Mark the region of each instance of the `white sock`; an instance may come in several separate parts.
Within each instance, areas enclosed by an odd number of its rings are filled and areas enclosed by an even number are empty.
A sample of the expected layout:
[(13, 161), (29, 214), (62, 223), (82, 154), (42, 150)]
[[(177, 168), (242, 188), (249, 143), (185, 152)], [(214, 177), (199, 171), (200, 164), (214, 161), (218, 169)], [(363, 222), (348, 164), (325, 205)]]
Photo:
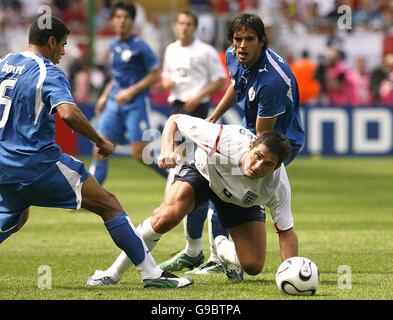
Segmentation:
[[(144, 241), (142, 241), (145, 248), (145, 252), (153, 250), (158, 241), (161, 236), (160, 234), (154, 232), (151, 225), (150, 218), (148, 218), (139, 225), (136, 229), (136, 234), (140, 236)], [(124, 251), (118, 256), (118, 257), (115, 261), (107, 270), (107, 272), (115, 276), (122, 277), (126, 271), (128, 271), (133, 264)], [(157, 267), (153, 258), (150, 253), (147, 253), (144, 260), (140, 265), (136, 266), (137, 270), (142, 274), (142, 278), (147, 277), (147, 279), (151, 275), (155, 276), (158, 271), (156, 268), (154, 271), (152, 266), (155, 266), (161, 271), (160, 276), (163, 270)], [(146, 271), (142, 272), (142, 268), (147, 268)], [(133, 227), (131, 223), (129, 224)], [(153, 240), (156, 239), (156, 241)]]
[(202, 249), (202, 239), (195, 239), (187, 238), (186, 246), (185, 247), (184, 251), (187, 255), (191, 257), (195, 257), (199, 255), (201, 253)]
[(145, 253), (145, 259), (140, 264), (136, 266), (137, 271), (141, 274), (143, 280), (144, 279), (156, 279), (160, 277), (163, 271), (160, 267), (158, 267), (154, 259), (149, 250), (144, 242), (143, 241), (143, 245)]
[(229, 240), (224, 236), (220, 235), (215, 238), (215, 244), (217, 252), (217, 254), (219, 258), (222, 263), (229, 263), (237, 265), (241, 267), (236, 251), (234, 242)]
[(212, 216), (214, 212), (215, 211), (210, 208), (209, 207), (208, 214), (208, 232), (209, 236), (210, 252), (210, 256), (208, 260), (208, 261), (212, 261), (218, 264), (220, 264), (221, 263), (219, 258), (217, 254), (216, 247), (214, 243), (214, 239), (212, 225)]
[(142, 237), (149, 251), (151, 251), (154, 249), (162, 235), (154, 231), (152, 226), (151, 223), (151, 217), (149, 217), (140, 224), (137, 228), (137, 230)]
[(130, 269), (133, 264), (124, 251), (123, 250), (111, 266), (107, 269), (107, 273), (109, 273), (117, 277), (117, 276), (121, 278), (124, 274), (124, 273)]
[(186, 245), (184, 251), (187, 255), (191, 257), (195, 257), (199, 255), (202, 250), (202, 240), (201, 238), (197, 239), (192, 239), (189, 235), (187, 229), (187, 216), (183, 219), (184, 231), (186, 239)]

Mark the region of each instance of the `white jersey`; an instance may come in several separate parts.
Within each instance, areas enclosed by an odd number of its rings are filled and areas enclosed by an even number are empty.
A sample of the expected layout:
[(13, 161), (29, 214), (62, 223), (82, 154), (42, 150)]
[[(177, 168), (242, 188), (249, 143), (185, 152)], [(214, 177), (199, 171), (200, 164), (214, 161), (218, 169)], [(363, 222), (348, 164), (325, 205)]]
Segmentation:
[(201, 119), (185, 115), (179, 115), (176, 122), (180, 131), (186, 138), (196, 143), (198, 147), (195, 151), (195, 165), (198, 171), (209, 181), (210, 187), (213, 191), (222, 201), (244, 207), (249, 207), (259, 205), (265, 205), (269, 208), (276, 227), (280, 230), (286, 230), (293, 227), (293, 219), (291, 211), (291, 190), (289, 181), (283, 164), (271, 174), (260, 179), (252, 180), (242, 174), (239, 165), (240, 158), (250, 149), (251, 143), (257, 138), (250, 131), (239, 125), (223, 125), (210, 123)]
[[(196, 38), (191, 45), (185, 47), (181, 46), (179, 39), (168, 46), (165, 52), (163, 64), (163, 70), (162, 77), (171, 79), (174, 83), (174, 86), (170, 93), (168, 100), (172, 104), (176, 99), (184, 102), (195, 96), (199, 92), (210, 83), (214, 81), (227, 78), (226, 72), (219, 58), (217, 51), (211, 46)], [(211, 97), (205, 97), (200, 103), (207, 103)]]

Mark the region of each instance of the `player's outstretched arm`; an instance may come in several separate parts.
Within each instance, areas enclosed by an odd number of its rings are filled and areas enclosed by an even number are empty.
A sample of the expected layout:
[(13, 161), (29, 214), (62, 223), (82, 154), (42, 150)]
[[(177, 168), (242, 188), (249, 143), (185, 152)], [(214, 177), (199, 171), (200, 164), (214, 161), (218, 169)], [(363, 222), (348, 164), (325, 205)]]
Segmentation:
[(291, 229), (279, 232), (278, 234), (279, 238), (279, 241), (281, 257), (283, 261), (289, 258), (294, 256), (298, 256), (298, 239), (296, 234), (293, 228), (291, 228)]
[(226, 111), (230, 109), (235, 102), (236, 100), (235, 90), (233, 86), (229, 85), (225, 94), (216, 107), (211, 115), (206, 119), (207, 121), (215, 123)]
[(114, 145), (108, 140), (100, 136), (92, 126), (84, 115), (77, 106), (70, 104), (66, 103), (62, 103), (56, 108), (60, 118), (73, 130), (89, 139), (91, 141), (95, 143), (99, 150), (98, 152), (104, 157), (108, 157), (113, 153), (114, 149)]

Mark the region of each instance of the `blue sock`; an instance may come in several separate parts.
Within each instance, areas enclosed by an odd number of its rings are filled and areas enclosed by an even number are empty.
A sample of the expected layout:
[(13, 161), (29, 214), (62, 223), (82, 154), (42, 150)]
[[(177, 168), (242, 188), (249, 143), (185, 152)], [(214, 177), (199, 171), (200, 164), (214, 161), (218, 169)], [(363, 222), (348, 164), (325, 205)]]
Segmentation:
[(206, 202), (201, 204), (197, 207), (190, 213), (187, 216), (187, 232), (189, 236), (193, 239), (198, 239), (202, 238), (203, 229), (205, 220), (206, 220), (209, 205), (208, 202)]
[(218, 215), (215, 209), (211, 217), (211, 222), (213, 239), (215, 239), (217, 236), (222, 235), (228, 238), (229, 236), (229, 234), (227, 230), (223, 228), (222, 229), (221, 223), (219, 219)]
[(106, 160), (94, 160), (89, 170), (92, 175), (94, 175), (94, 176), (101, 185), (103, 184), (107, 177), (108, 169), (108, 161)]
[(6, 240), (11, 234), (11, 232), (9, 231), (5, 232), (0, 233), (0, 244)]
[(143, 244), (141, 239), (136, 235), (135, 230), (131, 226), (126, 214), (127, 213), (122, 212), (113, 219), (104, 223), (113, 240), (118, 247), (124, 251), (133, 263), (133, 264), (137, 266), (145, 260), (145, 253)]
[(165, 178), (169, 177), (168, 176), (168, 170), (159, 168), (159, 166), (155, 163), (153, 161), (153, 163), (149, 165), (153, 170), (154, 170), (160, 175)]

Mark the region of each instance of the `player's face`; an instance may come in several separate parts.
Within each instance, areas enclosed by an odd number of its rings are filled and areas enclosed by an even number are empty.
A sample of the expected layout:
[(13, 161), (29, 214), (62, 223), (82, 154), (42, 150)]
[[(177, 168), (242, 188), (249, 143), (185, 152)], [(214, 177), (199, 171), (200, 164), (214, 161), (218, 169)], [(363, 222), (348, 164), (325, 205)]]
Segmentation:
[(196, 32), (196, 26), (195, 26), (193, 18), (191, 16), (184, 14), (180, 14), (177, 18), (175, 26), (175, 31), (178, 39), (187, 43), (191, 43), (193, 41), (195, 32)]
[(60, 61), (63, 55), (65, 55), (65, 47), (67, 44), (67, 40), (68, 36), (67, 35), (59, 42), (58, 43), (54, 37), (51, 37), (49, 41), (50, 43), (51, 50), (49, 59), (55, 64), (59, 64)]
[(267, 146), (263, 144), (259, 144), (257, 147), (253, 147), (249, 152), (245, 154), (241, 165), (242, 169), (244, 175), (248, 177), (249, 179), (254, 180), (264, 177), (268, 175), (274, 171), (278, 163), (278, 157), (272, 153)]
[(258, 37), (255, 31), (249, 30), (244, 27), (234, 33), (233, 38), (233, 44), (235, 51), (237, 57), (240, 62), (244, 64), (248, 67), (252, 67), (258, 60), (262, 52), (263, 41), (258, 39)]
[(112, 19), (112, 21), (113, 27), (115, 32), (118, 37), (123, 38), (128, 37), (132, 32), (133, 21), (132, 19), (126, 10), (121, 9), (117, 9)]

